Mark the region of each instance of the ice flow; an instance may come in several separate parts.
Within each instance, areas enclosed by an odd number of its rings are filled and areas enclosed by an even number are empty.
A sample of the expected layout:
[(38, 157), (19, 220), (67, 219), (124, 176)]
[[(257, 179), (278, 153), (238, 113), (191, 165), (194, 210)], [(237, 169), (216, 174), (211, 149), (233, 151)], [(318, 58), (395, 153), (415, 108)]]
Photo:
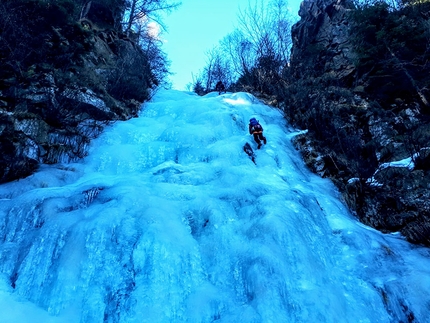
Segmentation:
[[(289, 141), (296, 133), (288, 127), (280, 111), (264, 105), (247, 93), (199, 96), (190, 93), (175, 91), (160, 91), (151, 102), (145, 104), (138, 118), (110, 126), (92, 145), (88, 156), (80, 163), (45, 166), (28, 178), (0, 186), (0, 322), (193, 322), (241, 323), (286, 322), (430, 322), (430, 254), (428, 249), (412, 246), (397, 235), (385, 235), (360, 224), (348, 213), (331, 183), (309, 172)], [(263, 125), (269, 143), (256, 153), (256, 166), (241, 149), (246, 142), (256, 146), (247, 130), (248, 119), (255, 116)]]

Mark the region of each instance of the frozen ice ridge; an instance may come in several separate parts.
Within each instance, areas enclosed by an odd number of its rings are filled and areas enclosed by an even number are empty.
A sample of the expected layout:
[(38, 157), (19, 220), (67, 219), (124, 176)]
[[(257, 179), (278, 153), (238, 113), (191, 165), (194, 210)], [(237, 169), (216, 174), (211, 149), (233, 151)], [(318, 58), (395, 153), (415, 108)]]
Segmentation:
[[(199, 96), (179, 91), (162, 91), (150, 102), (144, 105), (139, 117), (110, 126), (91, 146), (89, 156), (80, 162), (45, 166), (28, 178), (0, 186), (0, 323), (43, 322), (91, 323), (100, 322), (196, 323), (343, 322), (430, 322), (430, 262), (428, 249), (411, 246), (398, 235), (384, 235), (357, 222), (338, 199), (338, 194), (330, 182), (310, 173), (290, 143), (292, 135), (279, 111), (264, 105), (247, 93)], [(241, 149), (247, 141), (257, 147), (246, 130), (250, 116), (257, 116), (264, 128), (269, 143), (257, 152), (255, 165)]]

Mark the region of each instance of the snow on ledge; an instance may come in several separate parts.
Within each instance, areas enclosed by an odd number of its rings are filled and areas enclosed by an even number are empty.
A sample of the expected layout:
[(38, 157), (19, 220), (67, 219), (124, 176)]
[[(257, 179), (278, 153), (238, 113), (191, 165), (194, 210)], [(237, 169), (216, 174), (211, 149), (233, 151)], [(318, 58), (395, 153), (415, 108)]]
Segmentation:
[[(405, 159), (393, 162), (385, 163), (381, 164), (378, 169), (377, 172), (388, 167), (404, 167), (409, 169), (412, 170), (414, 169), (415, 165), (412, 157), (410, 157)], [(418, 155), (416, 154), (413, 156), (415, 157)]]
[(299, 135), (306, 134), (308, 133), (308, 130), (306, 129), (304, 130), (299, 130), (292, 132), (286, 136), (288, 137), (286, 138), (289, 138), (290, 139)]
[(109, 110), (104, 101), (97, 96), (91, 89), (85, 89), (85, 93), (79, 90), (73, 90), (69, 89), (64, 92), (63, 95), (68, 98), (76, 100), (80, 102), (88, 104), (93, 106), (101, 110), (108, 112)]
[(360, 179), (358, 178), (352, 178), (348, 180), (348, 182), (347, 180), (348, 184), (352, 184), (360, 181)]
[[(418, 152), (411, 157), (407, 158), (397, 161), (385, 163), (381, 164), (375, 172), (371, 178), (367, 179), (366, 183), (370, 184), (371, 186), (375, 186), (380, 187), (384, 185), (380, 183), (375, 180), (374, 176), (380, 171), (386, 168), (391, 167), (402, 167), (410, 169), (408, 170), (412, 170), (415, 168), (415, 164), (413, 160), (420, 154)], [(347, 181), (349, 182), (354, 179), (351, 179)], [(428, 148), (421, 148), (424, 149), (430, 149)]]
[(372, 177), (366, 180), (366, 184), (367, 183), (371, 186), (377, 187), (381, 187), (384, 185), (380, 183), (372, 176)]

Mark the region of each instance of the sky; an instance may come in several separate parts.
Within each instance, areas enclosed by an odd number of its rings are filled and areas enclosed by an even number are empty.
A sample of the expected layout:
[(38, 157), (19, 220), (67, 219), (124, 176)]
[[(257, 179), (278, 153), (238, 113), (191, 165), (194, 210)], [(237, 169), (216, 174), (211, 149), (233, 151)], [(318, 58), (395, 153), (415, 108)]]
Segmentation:
[[(141, 323), (327, 322), (346, 323), (369, 322), (387, 323), (396, 322), (427, 322), (430, 315), (430, 264), (429, 249), (411, 245), (398, 234), (384, 234), (357, 222), (339, 198), (339, 193), (330, 181), (310, 172), (291, 142), (291, 138), (303, 132), (288, 127), (281, 112), (258, 101), (254, 96), (242, 92), (219, 95), (215, 91), (202, 97), (190, 92), (160, 90), (135, 118), (108, 126), (102, 134), (90, 144), (88, 156), (74, 163), (44, 165), (32, 176), (0, 186), (0, 323), (63, 323), (96, 322)], [(247, 129), (248, 119), (255, 116), (263, 126), (267, 143), (259, 151)], [(255, 150), (255, 165), (241, 148), (248, 142)]]
[[(187, 84), (192, 82), (193, 78), (205, 65), (206, 58), (205, 53), (212, 49), (223, 38), (235, 29), (239, 9), (243, 10), (248, 7), (249, 0), (182, 0), (182, 5), (176, 10), (168, 15), (163, 21), (167, 27), (168, 31), (162, 35), (164, 42), (163, 49), (167, 54), (168, 58), (171, 62), (171, 66), (170, 70), (173, 74), (170, 78), (174, 89), (180, 90), (184, 90)], [(290, 3), (292, 13), (297, 14), (301, 0), (291, 0)]]

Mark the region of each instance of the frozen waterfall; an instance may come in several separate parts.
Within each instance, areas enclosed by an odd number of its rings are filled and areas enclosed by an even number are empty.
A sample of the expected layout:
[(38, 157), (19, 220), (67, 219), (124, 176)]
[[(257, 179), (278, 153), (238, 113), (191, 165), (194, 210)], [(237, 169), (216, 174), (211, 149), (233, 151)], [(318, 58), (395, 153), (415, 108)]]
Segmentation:
[[(410, 245), (398, 235), (384, 235), (357, 222), (344, 207), (331, 183), (309, 172), (289, 141), (296, 134), (287, 127), (280, 112), (263, 104), (247, 93), (199, 96), (190, 93), (175, 91), (160, 91), (150, 103), (145, 104), (139, 117), (110, 127), (92, 144), (89, 156), (80, 163), (46, 166), (28, 178), (0, 186), (0, 323), (41, 322), (145, 322), (149, 323), (180, 322), (201, 323), (360, 322), (430, 322), (430, 249)], [(246, 131), (249, 117), (256, 117), (263, 125), (268, 142), (257, 154), (255, 166), (242, 149), (245, 142), (256, 145)]]

